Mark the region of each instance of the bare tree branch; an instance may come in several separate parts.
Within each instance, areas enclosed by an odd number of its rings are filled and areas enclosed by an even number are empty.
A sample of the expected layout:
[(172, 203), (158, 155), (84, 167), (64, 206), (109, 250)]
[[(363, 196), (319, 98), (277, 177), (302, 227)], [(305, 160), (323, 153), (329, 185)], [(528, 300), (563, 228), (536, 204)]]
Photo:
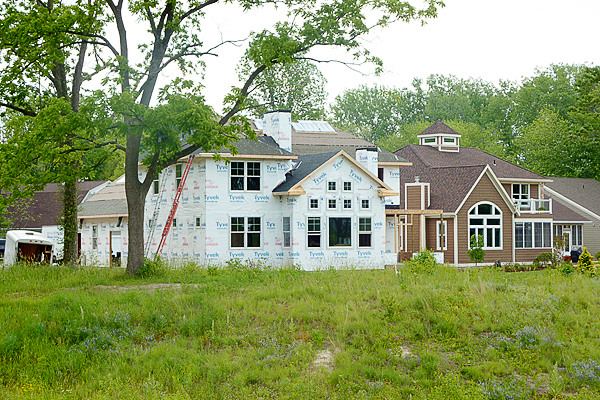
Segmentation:
[(38, 116), (36, 115), (38, 114), (33, 111), (24, 109), (20, 107), (11, 104), (5, 103), (0, 102), (0, 107), (4, 107), (18, 112), (24, 115), (33, 117)]

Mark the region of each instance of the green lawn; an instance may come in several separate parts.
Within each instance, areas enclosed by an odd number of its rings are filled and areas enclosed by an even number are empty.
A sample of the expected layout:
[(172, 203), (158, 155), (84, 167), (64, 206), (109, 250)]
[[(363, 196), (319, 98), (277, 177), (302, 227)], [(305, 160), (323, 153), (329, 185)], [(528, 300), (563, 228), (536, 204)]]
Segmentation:
[(190, 266), (145, 279), (128, 277), (117, 269), (15, 266), (0, 273), (0, 398), (189, 399), (205, 398), (230, 399), (459, 399), (600, 398), (600, 281), (576, 274), (567, 277), (554, 270), (512, 273), (487, 268), (462, 270), (438, 266), (432, 274), (419, 274), (403, 268), (398, 275), (389, 270), (362, 271), (356, 270), (305, 272), (294, 270), (255, 270), (239, 263), (221, 269)]

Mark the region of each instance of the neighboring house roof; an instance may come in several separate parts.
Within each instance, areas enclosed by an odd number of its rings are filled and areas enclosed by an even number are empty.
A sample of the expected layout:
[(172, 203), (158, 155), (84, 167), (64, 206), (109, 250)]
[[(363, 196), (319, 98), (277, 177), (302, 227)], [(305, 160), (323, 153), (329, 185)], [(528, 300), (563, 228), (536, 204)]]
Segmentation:
[[(44, 190), (35, 192), (31, 198), (20, 200), (8, 207), (7, 212), (10, 216), (11, 224), (11, 228), (18, 229), (40, 229), (44, 226), (50, 226), (59, 224), (59, 219), (63, 210), (61, 184), (51, 183), (46, 185)], [(108, 181), (87, 181), (78, 183), (78, 194), (77, 203), (81, 204), (86, 195), (93, 189), (106, 183)]]
[(85, 202), (81, 204), (78, 213), (79, 218), (105, 217), (110, 216), (112, 217), (127, 216), (128, 212), (127, 202), (125, 192), (125, 186), (120, 178), (116, 181), (111, 183), (97, 193)]
[(546, 184), (547, 193), (552, 196), (554, 193), (555, 197), (561, 197), (567, 204), (571, 204), (576, 206), (583, 211), (591, 213), (600, 218), (600, 182), (593, 179), (575, 178), (550, 177), (552, 182)]
[[(273, 156), (291, 159), (297, 158), (297, 156), (283, 149), (281, 149), (273, 138), (269, 136), (258, 136), (257, 141), (247, 138), (243, 138), (234, 143), (238, 150), (238, 157), (251, 155), (256, 156)], [(191, 154), (198, 155), (208, 155), (212, 156), (215, 152), (206, 152), (200, 149)], [(225, 155), (230, 153), (228, 149), (221, 149), (218, 153)]]
[(552, 206), (552, 211), (553, 219), (555, 223), (561, 222), (565, 223), (584, 222), (590, 222), (590, 220), (584, 217), (575, 211), (563, 204), (561, 200), (555, 197), (551, 196), (545, 196), (553, 199)]
[[(332, 127), (327, 121), (298, 121), (291, 123), (292, 127), (292, 153), (301, 155), (343, 151), (352, 157), (356, 158), (355, 154), (357, 149), (368, 148), (373, 148), (377, 146), (365, 140), (342, 130)], [(384, 149), (378, 148), (378, 159), (379, 163), (407, 164), (408, 161)], [(263, 127), (262, 120), (253, 120), (253, 127), (256, 131), (261, 132)], [(259, 136), (260, 138), (269, 136)]]
[(459, 167), (480, 166), (489, 165), (496, 176), (501, 180), (522, 180), (541, 181), (548, 182), (549, 180), (542, 176), (478, 149), (461, 146), (459, 152), (445, 152), (437, 150), (435, 147), (422, 145), (407, 145), (393, 153), (412, 162), (419, 161), (429, 168)]
[(345, 157), (358, 168), (372, 178), (387, 193), (384, 195), (398, 195), (393, 190), (356, 161), (356, 160), (343, 151), (314, 154), (303, 155), (299, 157), (297, 167), (291, 174), (287, 176), (285, 181), (272, 190), (274, 194), (301, 194), (303, 190), (300, 185), (307, 179), (314, 174), (325, 165), (330, 163), (339, 156)]

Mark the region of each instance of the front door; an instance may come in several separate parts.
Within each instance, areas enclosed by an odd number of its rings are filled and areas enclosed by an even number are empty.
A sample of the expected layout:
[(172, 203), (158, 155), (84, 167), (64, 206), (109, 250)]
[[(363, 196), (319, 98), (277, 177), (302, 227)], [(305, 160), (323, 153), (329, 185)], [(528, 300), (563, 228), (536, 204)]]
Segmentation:
[(121, 231), (110, 231), (110, 267), (117, 267), (121, 266)]
[(564, 255), (566, 255), (570, 256), (571, 248), (571, 232), (569, 231), (563, 231), (564, 243)]

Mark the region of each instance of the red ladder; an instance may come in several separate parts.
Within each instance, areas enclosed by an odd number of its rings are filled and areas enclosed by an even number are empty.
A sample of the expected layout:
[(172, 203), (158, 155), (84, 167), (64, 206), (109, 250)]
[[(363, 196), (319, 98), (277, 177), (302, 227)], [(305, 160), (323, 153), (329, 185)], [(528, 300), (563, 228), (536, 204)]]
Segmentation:
[(155, 262), (161, 253), (166, 242), (166, 239), (170, 230), (176, 212), (179, 204), (179, 202), (188, 174), (193, 162), (194, 156), (190, 155), (188, 159), (187, 163), (181, 177), (181, 180), (177, 189), (171, 210), (166, 222), (162, 235), (161, 239), (154, 257)]

